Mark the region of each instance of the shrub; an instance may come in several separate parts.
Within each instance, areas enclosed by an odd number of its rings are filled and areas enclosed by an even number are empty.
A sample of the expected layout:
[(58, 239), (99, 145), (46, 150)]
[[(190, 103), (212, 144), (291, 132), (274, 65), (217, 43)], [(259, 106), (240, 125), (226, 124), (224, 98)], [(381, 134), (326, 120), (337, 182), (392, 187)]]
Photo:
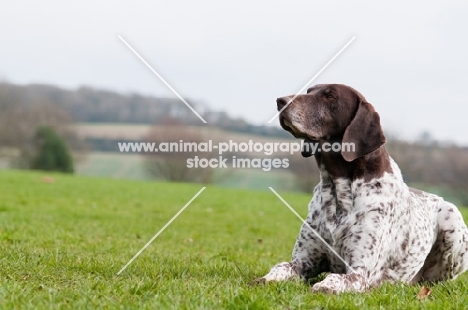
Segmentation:
[(50, 127), (46, 126), (38, 127), (35, 137), (35, 147), (36, 155), (32, 160), (31, 168), (34, 169), (50, 171), (57, 171), (70, 173), (74, 172), (72, 157), (63, 139)]

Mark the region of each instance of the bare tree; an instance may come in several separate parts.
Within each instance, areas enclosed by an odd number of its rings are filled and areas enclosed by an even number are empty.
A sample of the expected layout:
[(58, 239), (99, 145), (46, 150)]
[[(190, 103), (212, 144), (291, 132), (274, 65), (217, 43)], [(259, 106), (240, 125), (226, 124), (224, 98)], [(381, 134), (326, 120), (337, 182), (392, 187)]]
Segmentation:
[[(212, 183), (215, 177), (215, 169), (210, 167), (204, 168), (188, 167), (187, 160), (192, 159), (196, 157), (209, 159), (213, 158), (213, 154), (194, 149), (190, 152), (178, 149), (176, 152), (173, 148), (173, 151), (165, 152), (156, 152), (143, 154), (146, 158), (146, 165), (148, 173), (154, 177), (177, 182), (189, 182)], [(180, 145), (180, 141), (194, 143), (198, 144), (207, 141), (199, 129), (182, 124), (178, 121), (172, 118), (168, 118), (163, 122), (163, 126), (154, 126), (145, 138), (147, 142), (155, 143), (158, 147), (163, 143)]]

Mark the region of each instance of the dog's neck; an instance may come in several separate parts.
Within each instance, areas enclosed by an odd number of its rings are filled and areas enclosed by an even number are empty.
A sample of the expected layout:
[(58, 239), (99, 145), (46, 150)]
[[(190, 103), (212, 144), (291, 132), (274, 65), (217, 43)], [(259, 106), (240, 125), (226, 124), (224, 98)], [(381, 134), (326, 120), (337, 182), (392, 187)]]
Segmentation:
[(315, 154), (315, 158), (319, 167), (321, 176), (321, 181), (323, 193), (328, 192), (333, 203), (327, 206), (329, 214), (334, 218), (342, 214), (350, 213), (353, 208), (353, 203), (352, 182), (358, 179), (363, 179), (367, 182), (375, 178), (379, 178), (383, 176), (385, 172), (392, 172), (390, 158), (384, 146), (369, 154), (350, 162), (345, 161), (340, 152), (319, 152)]
[(372, 179), (382, 177), (385, 172), (392, 173), (390, 158), (385, 146), (381, 146), (380, 148), (371, 153), (357, 159), (351, 162), (346, 161), (343, 157), (340, 152), (318, 152), (314, 155), (317, 163), (321, 171), (322, 177), (325, 172), (331, 180), (343, 179), (348, 179), (352, 181), (363, 178), (366, 182)]

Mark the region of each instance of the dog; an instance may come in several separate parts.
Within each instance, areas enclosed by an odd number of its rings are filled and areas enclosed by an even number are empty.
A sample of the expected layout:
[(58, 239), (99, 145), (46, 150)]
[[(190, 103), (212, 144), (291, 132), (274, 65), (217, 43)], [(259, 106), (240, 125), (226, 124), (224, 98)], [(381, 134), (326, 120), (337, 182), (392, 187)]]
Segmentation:
[(380, 117), (371, 104), (359, 92), (348, 86), (339, 84), (323, 84), (310, 87), (305, 94), (299, 95), (288, 105), (293, 96), (277, 98), (277, 108), (280, 112), (280, 125), (295, 137), (319, 145), (318, 150), (326, 143), (337, 143), (354, 147), (331, 152), (303, 150), (302, 155), (306, 157), (313, 155), (320, 170), (320, 181), (314, 190), (307, 217), (301, 228), (294, 247), (291, 261), (280, 263), (273, 267), (268, 274), (256, 282), (285, 281), (297, 277), (309, 282), (322, 272), (329, 273), (323, 280), (312, 285), (312, 291), (325, 293), (362, 292), (386, 282), (402, 282), (411, 284), (423, 281), (441, 281), (455, 278), (468, 269), (468, 230), (457, 207), (438, 196), (408, 187), (404, 182), (399, 167), (389, 155), (385, 147), (386, 138), (380, 124)]

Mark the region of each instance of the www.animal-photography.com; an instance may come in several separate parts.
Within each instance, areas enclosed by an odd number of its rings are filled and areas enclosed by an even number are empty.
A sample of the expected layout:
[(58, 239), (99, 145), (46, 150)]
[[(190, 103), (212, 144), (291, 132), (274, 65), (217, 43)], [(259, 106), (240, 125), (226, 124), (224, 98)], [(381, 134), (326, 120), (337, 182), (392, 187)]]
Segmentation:
[(48, 0), (40, 2), (12, 2), (3, 5), (0, 14), (0, 266), (0, 309), (465, 309), (468, 304), (468, 144), (466, 119), (468, 95), (465, 90), (468, 44), (466, 35), (468, 4), (461, 2), (404, 2), (372, 3), (363, 1), (243, 1), (232, 3), (211, 1), (69, 2)]

